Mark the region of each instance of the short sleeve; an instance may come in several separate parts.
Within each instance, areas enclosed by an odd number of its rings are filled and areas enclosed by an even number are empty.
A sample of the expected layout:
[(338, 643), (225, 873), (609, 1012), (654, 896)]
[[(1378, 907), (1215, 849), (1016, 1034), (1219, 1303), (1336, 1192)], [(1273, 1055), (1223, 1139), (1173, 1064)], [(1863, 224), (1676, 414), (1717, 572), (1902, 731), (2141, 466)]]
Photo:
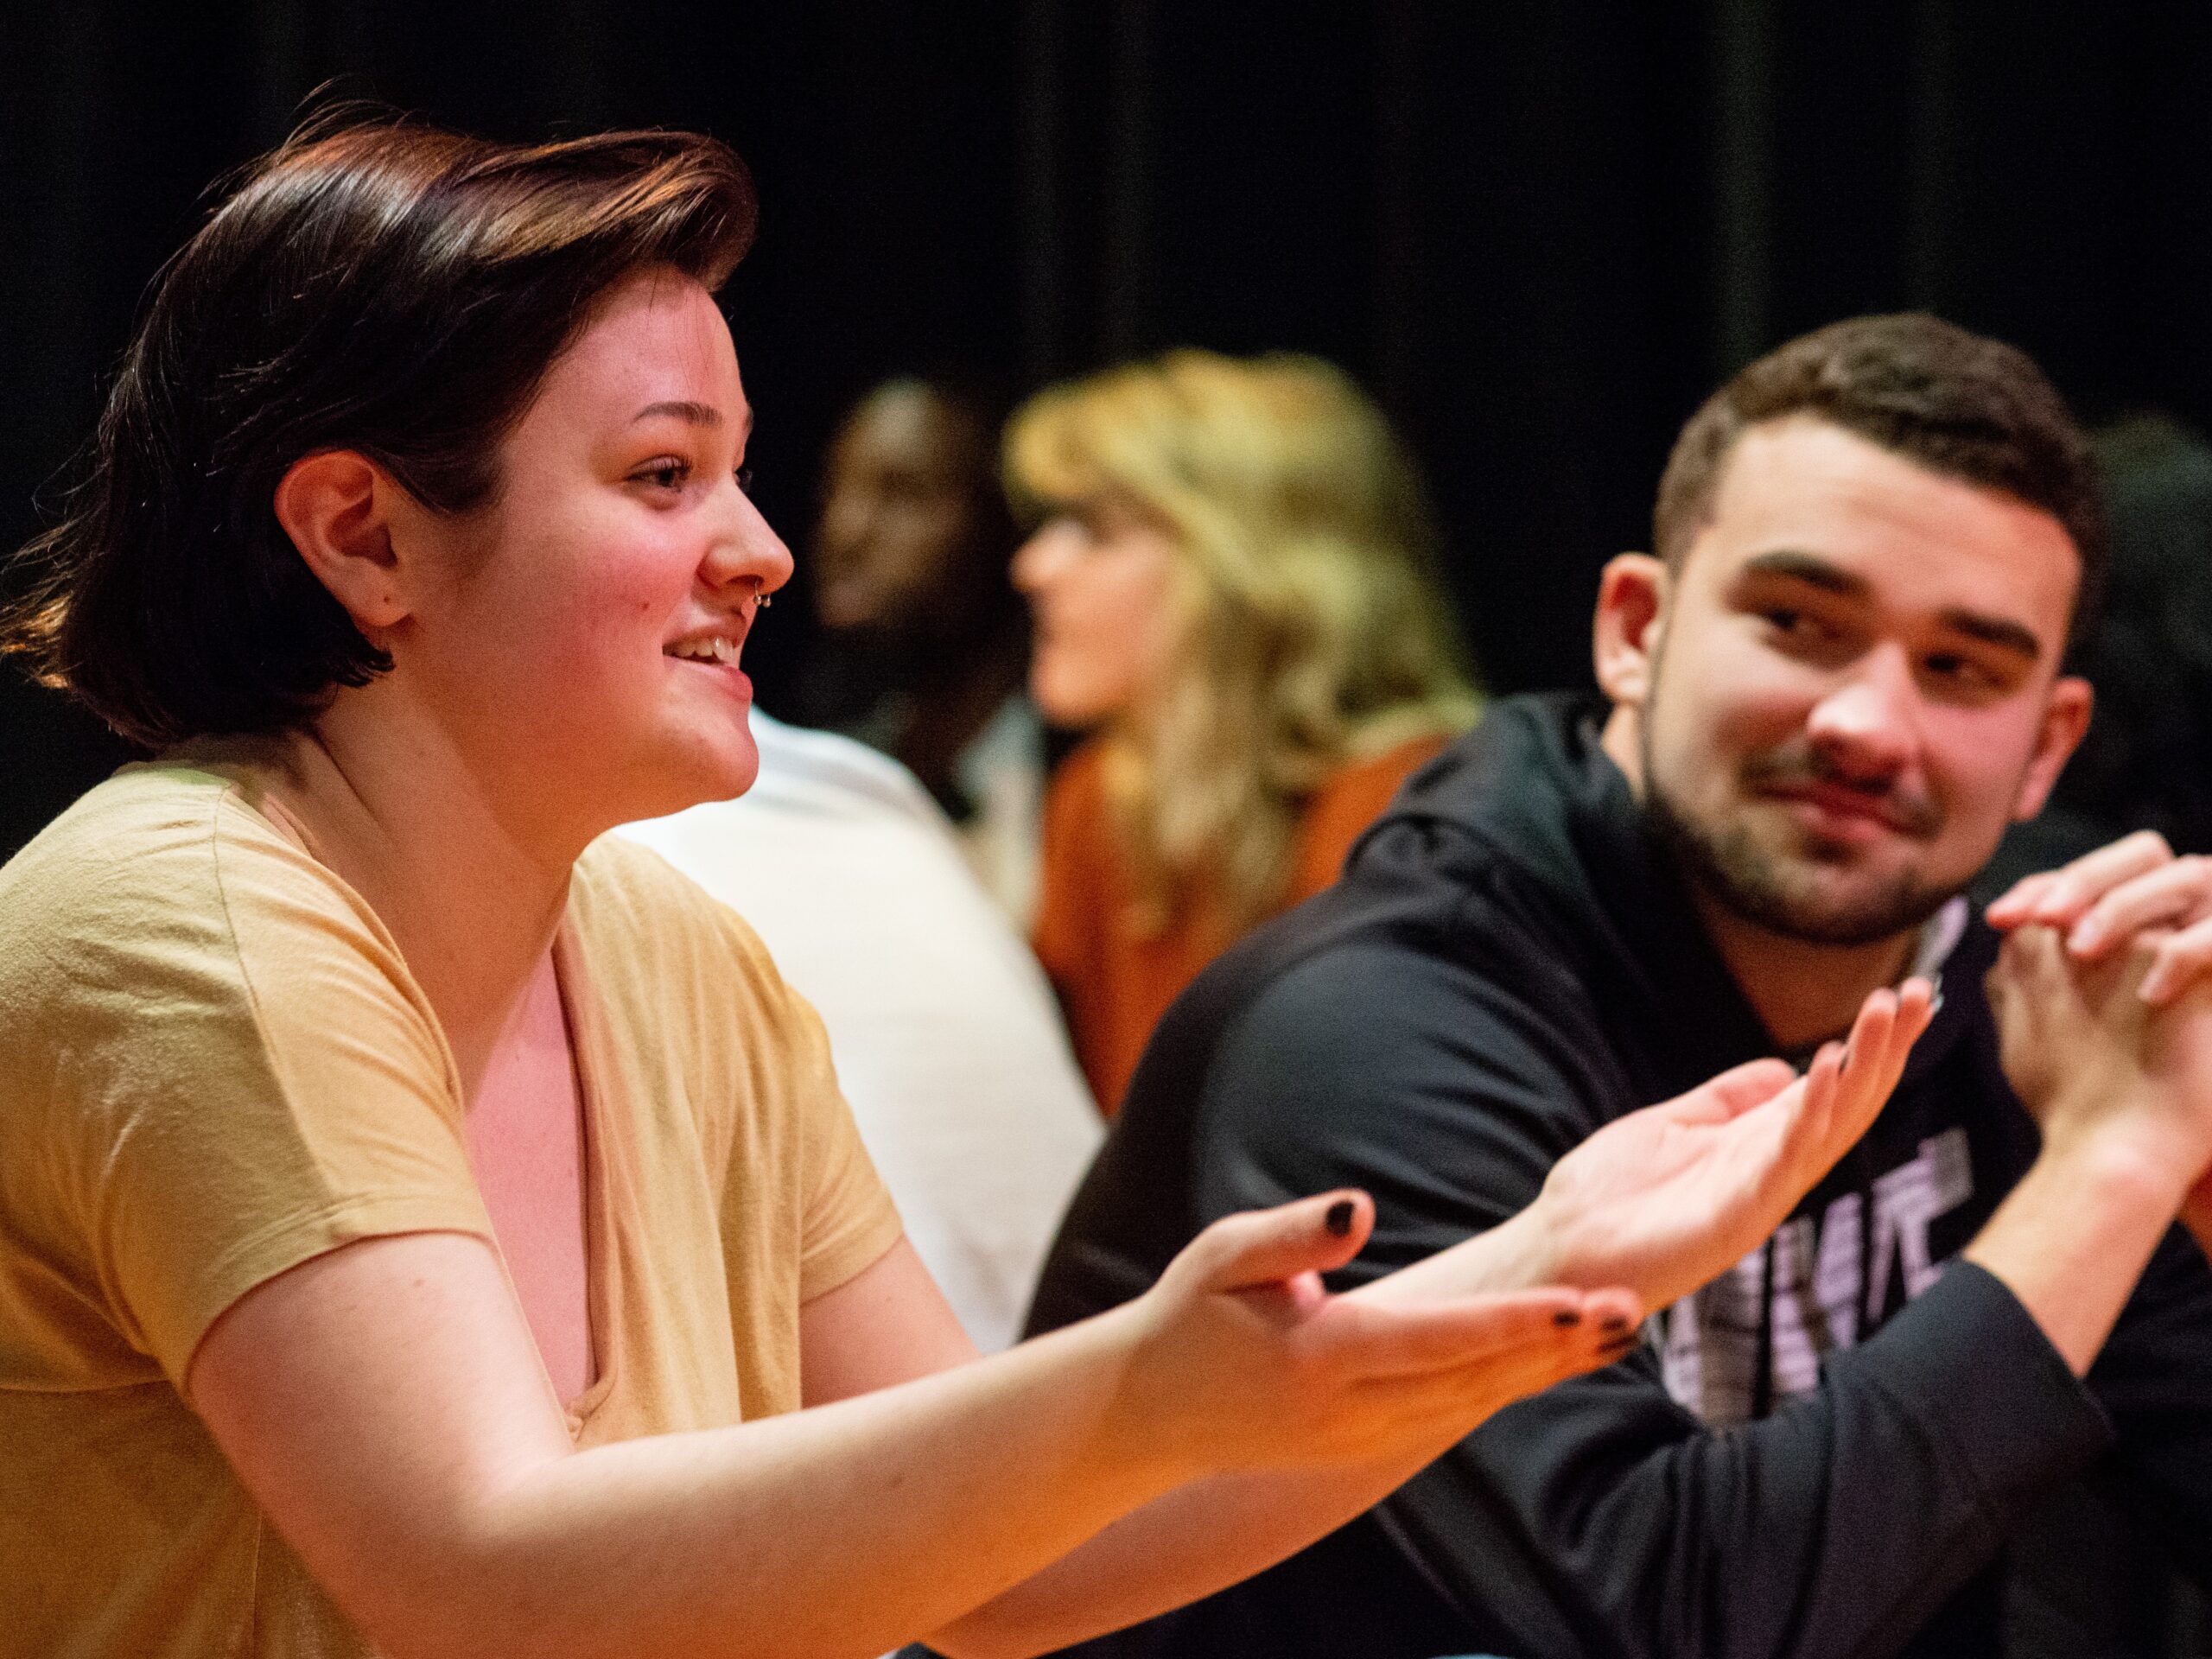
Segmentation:
[(470, 1174), (450, 1065), (429, 1011), (379, 925), (340, 883), (232, 797), (206, 781), (164, 798), (125, 791), (121, 812), (49, 846), (0, 893), (0, 996), (14, 1077), (0, 1111), (0, 1156), (32, 1160), (44, 1179), (10, 1187), (6, 1220), (24, 1229), (29, 1247), (120, 1339), (180, 1386), (198, 1342), (221, 1313), (257, 1285), (312, 1257), (368, 1236), (419, 1230), (491, 1231)]
[(814, 1008), (795, 991), (789, 991), (795, 1079), (802, 1111), (801, 1160), (804, 1185), (799, 1294), (802, 1304), (848, 1281), (882, 1256), (902, 1236), (903, 1226), (890, 1195), (863, 1144), (850, 1109), (836, 1082), (825, 1029)]

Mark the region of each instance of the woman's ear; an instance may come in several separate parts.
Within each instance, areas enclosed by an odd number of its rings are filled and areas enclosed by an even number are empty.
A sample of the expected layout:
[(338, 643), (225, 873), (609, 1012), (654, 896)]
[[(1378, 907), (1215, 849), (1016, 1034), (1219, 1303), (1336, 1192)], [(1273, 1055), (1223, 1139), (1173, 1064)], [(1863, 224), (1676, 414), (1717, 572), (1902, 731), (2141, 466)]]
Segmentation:
[(295, 461), (276, 486), (272, 502), (277, 519), (305, 563), (372, 644), (377, 632), (392, 627), (406, 617), (408, 610), (391, 533), (391, 516), (399, 486), (387, 474), (358, 453), (343, 449), (317, 452)]
[(1651, 676), (1664, 627), (1671, 574), (1662, 560), (1644, 553), (1624, 553), (1611, 560), (1604, 569), (1593, 622), (1593, 659), (1597, 682), (1617, 707), (1641, 707), (1649, 696)]

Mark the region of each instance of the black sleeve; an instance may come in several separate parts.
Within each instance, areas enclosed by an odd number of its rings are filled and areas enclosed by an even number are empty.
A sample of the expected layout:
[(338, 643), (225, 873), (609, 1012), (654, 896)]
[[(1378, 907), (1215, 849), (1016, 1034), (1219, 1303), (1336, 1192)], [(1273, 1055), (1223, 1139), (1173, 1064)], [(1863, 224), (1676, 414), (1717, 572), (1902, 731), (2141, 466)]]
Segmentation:
[[(1569, 1656), (1859, 1656), (1895, 1647), (1995, 1550), (2018, 1517), (2047, 1490), (2090, 1463), (2109, 1439), (2105, 1416), (2007, 1290), (1979, 1269), (1960, 1262), (1869, 1341), (1832, 1359), (1822, 1387), (1761, 1422), (1711, 1433), (1670, 1400), (1648, 1354), (1504, 1411), (1377, 1509), (1373, 1517), (1484, 1643), (1526, 1659)], [(1499, 1221), (1532, 1200), (1550, 1163), (1621, 1105), (1593, 1016), (1562, 1001), (1557, 988), (1380, 944), (1328, 951), (1278, 978), (1224, 1029), (1194, 1120), (1200, 1219), (1343, 1183), (1367, 1186), (1378, 1205), (1377, 1236), (1344, 1277), (1356, 1281), (1420, 1258)]]
[(2183, 1572), (2212, 1590), (2212, 1268), (2192, 1237), (2176, 1227), (2154, 1255), (2117, 1326), (2085, 1380), (2114, 1423), (2119, 1484), (2152, 1535), (2167, 1541)]

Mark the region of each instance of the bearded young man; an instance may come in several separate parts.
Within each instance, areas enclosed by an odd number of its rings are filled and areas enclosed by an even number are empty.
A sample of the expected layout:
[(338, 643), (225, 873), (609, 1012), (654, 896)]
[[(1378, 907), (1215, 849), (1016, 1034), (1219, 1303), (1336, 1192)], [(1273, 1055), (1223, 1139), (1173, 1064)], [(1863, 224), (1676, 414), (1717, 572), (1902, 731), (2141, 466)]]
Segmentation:
[(1408, 786), (1333, 889), (1225, 957), (1169, 1014), (1049, 1262), (1032, 1325), (1051, 1327), (1133, 1296), (1212, 1217), (1343, 1183), (1375, 1194), (1379, 1223), (1351, 1280), (1415, 1262), (1521, 1210), (1564, 1153), (1624, 1113), (1755, 1055), (1805, 1056), (1877, 985), (1939, 974), (1943, 1005), (1877, 1125), (1758, 1252), (1656, 1320), (1642, 1352), (1505, 1411), (1365, 1516), (1249, 1584), (1083, 1651), (1120, 1656), (1689, 1656), (1974, 1655), (2140, 1651), (2080, 1567), (2034, 1544), (2087, 1484), (2165, 1542), (2196, 1577), (2212, 1570), (2212, 1272), (2175, 1220), (2212, 1156), (2212, 935), (2204, 867), (2135, 837), (2013, 893), (1980, 919), (1960, 897), (2012, 822), (2034, 815), (2088, 721), (2090, 689), (2059, 665), (2092, 601), (2103, 550), (2088, 453), (2056, 392), (2018, 352), (1921, 315), (1840, 323), (1781, 348), (1719, 391), (1683, 431), (1659, 493), (1654, 551), (1612, 562), (1596, 607), (1596, 670), (1605, 696), (1511, 698)]

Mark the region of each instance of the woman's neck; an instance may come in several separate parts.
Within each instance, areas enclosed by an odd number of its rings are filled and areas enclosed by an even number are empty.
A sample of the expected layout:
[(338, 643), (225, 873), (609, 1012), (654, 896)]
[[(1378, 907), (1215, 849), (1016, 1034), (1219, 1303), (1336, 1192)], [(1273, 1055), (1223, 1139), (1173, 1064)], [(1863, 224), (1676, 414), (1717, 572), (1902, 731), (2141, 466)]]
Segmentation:
[(556, 829), (527, 803), (508, 798), (468, 758), (449, 734), (374, 686), (342, 693), (299, 742), (305, 751), (283, 804), (299, 818), (316, 855), (355, 889), (391, 931), (413, 977), (429, 1001), (454, 1055), (466, 1097), (474, 1098), (494, 1049), (551, 944), (563, 912), (573, 862), (590, 837)]

